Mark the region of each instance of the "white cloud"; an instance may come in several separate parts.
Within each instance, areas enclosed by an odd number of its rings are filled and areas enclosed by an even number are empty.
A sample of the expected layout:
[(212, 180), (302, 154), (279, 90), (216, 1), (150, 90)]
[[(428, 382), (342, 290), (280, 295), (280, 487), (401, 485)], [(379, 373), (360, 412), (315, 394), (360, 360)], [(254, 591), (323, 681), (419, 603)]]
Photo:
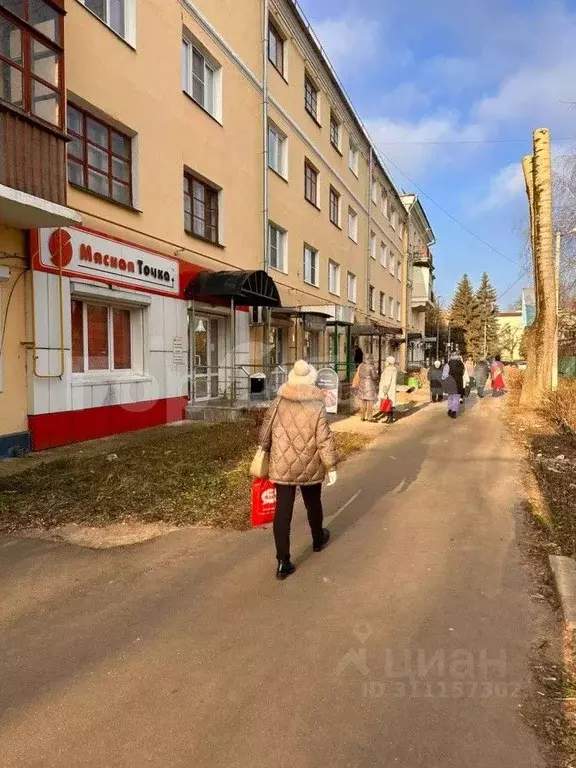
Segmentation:
[(351, 63), (357, 63), (359, 59), (365, 60), (377, 54), (379, 44), (380, 26), (378, 22), (350, 14), (335, 18), (329, 18), (313, 23), (313, 27), (333, 66), (337, 69)]
[(521, 162), (509, 163), (504, 167), (490, 180), (487, 196), (476, 205), (476, 213), (481, 213), (499, 209), (524, 196), (525, 198), (525, 185)]

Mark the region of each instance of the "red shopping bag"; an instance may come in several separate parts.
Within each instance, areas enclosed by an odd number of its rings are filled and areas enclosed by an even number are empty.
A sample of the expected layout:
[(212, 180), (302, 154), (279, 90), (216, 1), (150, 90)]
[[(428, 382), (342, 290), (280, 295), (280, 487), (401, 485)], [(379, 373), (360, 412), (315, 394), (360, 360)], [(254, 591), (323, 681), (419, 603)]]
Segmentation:
[(390, 413), (392, 409), (392, 402), (389, 398), (385, 398), (380, 400), (380, 412), (383, 413)]
[(268, 479), (255, 479), (252, 481), (251, 500), (251, 525), (255, 527), (272, 523), (273, 521), (276, 508), (276, 485)]

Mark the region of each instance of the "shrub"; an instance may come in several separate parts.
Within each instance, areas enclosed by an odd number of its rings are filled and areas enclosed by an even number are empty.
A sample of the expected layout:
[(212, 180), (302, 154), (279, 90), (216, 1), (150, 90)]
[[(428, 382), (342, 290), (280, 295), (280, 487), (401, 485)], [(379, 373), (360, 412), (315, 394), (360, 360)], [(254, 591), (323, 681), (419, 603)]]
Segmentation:
[(549, 415), (555, 422), (568, 429), (576, 436), (576, 378), (561, 378), (557, 390), (549, 395), (545, 404), (545, 407)]

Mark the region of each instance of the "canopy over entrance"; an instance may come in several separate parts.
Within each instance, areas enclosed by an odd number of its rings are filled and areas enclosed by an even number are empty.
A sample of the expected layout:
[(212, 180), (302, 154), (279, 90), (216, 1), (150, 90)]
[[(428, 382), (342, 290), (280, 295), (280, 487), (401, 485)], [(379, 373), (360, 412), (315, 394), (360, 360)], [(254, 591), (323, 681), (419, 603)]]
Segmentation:
[(281, 306), (280, 298), (276, 285), (270, 276), (263, 270), (256, 271), (221, 271), (217, 272), (203, 271), (197, 274), (190, 282), (185, 291), (185, 296), (189, 299), (208, 299), (212, 297), (234, 301), (237, 306), (266, 307), (277, 307)]

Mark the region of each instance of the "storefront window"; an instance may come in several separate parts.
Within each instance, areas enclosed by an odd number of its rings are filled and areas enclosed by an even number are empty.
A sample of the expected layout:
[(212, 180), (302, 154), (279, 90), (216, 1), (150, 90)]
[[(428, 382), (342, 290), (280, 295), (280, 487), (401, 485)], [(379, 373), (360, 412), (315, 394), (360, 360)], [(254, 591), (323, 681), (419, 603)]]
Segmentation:
[(269, 344), (269, 353), (268, 351), (269, 363), (272, 366), (282, 365), (285, 361), (286, 331), (284, 328), (274, 327), (270, 327)]
[(318, 361), (320, 345), (318, 332), (305, 332), (305, 347), (304, 351), (306, 360), (311, 363), (317, 363)]
[(142, 309), (130, 309), (101, 304), (93, 304), (73, 299), (71, 306), (72, 346), (72, 373), (81, 373), (95, 371), (108, 371), (131, 370), (133, 366), (132, 341), (133, 335), (132, 330), (133, 324), (142, 322)]

